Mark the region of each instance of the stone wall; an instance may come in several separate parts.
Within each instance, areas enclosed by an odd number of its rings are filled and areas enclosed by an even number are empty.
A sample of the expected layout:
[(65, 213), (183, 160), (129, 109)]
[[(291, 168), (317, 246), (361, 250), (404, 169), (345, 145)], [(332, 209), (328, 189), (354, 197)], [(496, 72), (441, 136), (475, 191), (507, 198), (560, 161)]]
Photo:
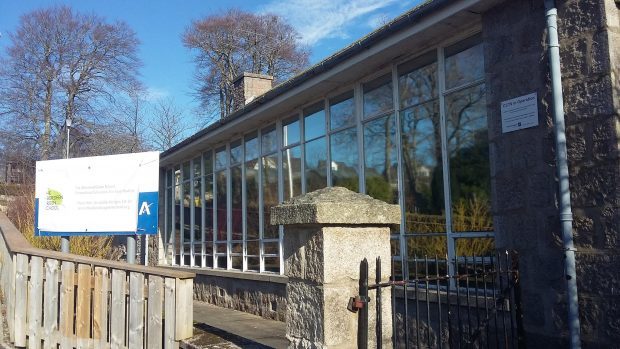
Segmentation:
[(251, 274), (245, 276), (249, 278), (253, 277), (260, 278), (262, 277), (268, 280), (255, 280), (204, 274), (197, 274), (194, 283), (194, 299), (200, 301), (253, 314), (269, 319), (284, 321), (286, 310), (286, 277)]
[[(516, 248), (520, 253), (525, 323), (528, 347), (565, 346), (567, 338), (564, 264), (559, 223), (553, 128), (551, 118), (551, 99), (543, 1), (507, 1), (483, 14), (483, 35), (484, 39), (494, 219), (497, 248)], [(616, 252), (620, 243), (620, 174), (618, 106), (618, 86), (617, 62), (620, 57), (617, 44), (619, 35), (617, 9), (613, 0), (571, 0), (558, 2), (559, 29), (572, 196), (580, 304), (582, 340), (585, 346), (610, 347), (620, 341), (620, 258)], [(539, 100), (539, 126), (505, 134), (501, 132), (500, 101), (537, 91)]]

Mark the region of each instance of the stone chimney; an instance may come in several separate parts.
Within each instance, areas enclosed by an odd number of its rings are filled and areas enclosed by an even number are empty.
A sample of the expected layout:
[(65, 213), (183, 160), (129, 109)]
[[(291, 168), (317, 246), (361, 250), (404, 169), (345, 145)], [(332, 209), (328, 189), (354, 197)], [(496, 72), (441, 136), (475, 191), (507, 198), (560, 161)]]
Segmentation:
[(233, 82), (235, 90), (234, 109), (237, 110), (249, 103), (257, 97), (263, 94), (272, 88), (273, 76), (244, 72), (237, 77)]

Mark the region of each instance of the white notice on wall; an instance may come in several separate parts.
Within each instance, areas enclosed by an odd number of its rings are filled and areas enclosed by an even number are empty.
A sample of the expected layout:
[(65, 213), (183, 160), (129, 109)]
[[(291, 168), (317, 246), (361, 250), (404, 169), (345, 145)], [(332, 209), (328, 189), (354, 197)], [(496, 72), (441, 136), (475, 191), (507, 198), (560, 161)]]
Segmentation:
[(516, 98), (501, 102), (502, 133), (505, 133), (531, 127), (538, 126), (537, 92), (522, 96)]

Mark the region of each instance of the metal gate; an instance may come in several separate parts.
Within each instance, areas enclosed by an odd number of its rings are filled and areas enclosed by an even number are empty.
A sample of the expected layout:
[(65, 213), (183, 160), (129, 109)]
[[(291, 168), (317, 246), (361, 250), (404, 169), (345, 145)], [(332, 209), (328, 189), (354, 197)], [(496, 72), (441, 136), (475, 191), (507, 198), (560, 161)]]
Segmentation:
[[(418, 258), (410, 261), (410, 280), (395, 280), (394, 262), (392, 266), (392, 275), (389, 282), (381, 282), (381, 260), (377, 257), (375, 283), (369, 284), (368, 262), (365, 258), (360, 265), (360, 284), (359, 295), (351, 298), (348, 309), (358, 313), (358, 348), (367, 348), (369, 341), (368, 315), (370, 302), (376, 302), (375, 328), (370, 335), (375, 336), (377, 348), (382, 347), (382, 297), (385, 292), (391, 292), (393, 335), (394, 348), (519, 348), (524, 347), (517, 253), (511, 251), (500, 251), (491, 256), (477, 257), (458, 257), (452, 260), (433, 258)], [(455, 275), (447, 275), (448, 263), (454, 263)], [(376, 290), (374, 300), (368, 296), (371, 290)]]

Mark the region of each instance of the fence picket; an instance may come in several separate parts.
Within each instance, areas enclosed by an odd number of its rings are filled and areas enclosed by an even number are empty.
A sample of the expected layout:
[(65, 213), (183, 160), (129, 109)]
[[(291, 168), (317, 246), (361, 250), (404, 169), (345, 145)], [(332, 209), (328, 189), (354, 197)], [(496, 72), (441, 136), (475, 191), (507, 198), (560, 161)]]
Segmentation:
[(111, 298), (111, 312), (110, 316), (112, 320), (116, 319), (116, 321), (110, 321), (110, 343), (112, 349), (119, 348), (123, 348), (125, 343), (125, 306), (126, 274), (124, 270), (112, 269), (112, 285), (111, 289), (112, 293)]
[(165, 304), (164, 315), (165, 319), (164, 328), (164, 349), (176, 349), (179, 347), (178, 342), (175, 341), (175, 334), (176, 326), (175, 328), (176, 314), (177, 312), (175, 302), (176, 302), (175, 287), (175, 278), (165, 278), (164, 296)]
[(152, 349), (162, 349), (162, 322), (163, 300), (163, 278), (158, 276), (150, 275), (148, 278), (148, 298), (147, 329), (148, 333), (147, 340), (147, 348)]
[(37, 349), (41, 348), (41, 339), (39, 335), (39, 330), (42, 324), (42, 299), (43, 277), (43, 260), (41, 257), (33, 256), (30, 261), (30, 279), (28, 285), (28, 348)]
[(107, 343), (108, 323), (108, 304), (109, 282), (108, 272), (107, 268), (99, 267), (95, 267), (95, 288), (93, 294), (93, 322), (92, 329), (94, 345), (95, 348), (105, 348)]
[(16, 260), (15, 291), (16, 296), (15, 299), (14, 326), (15, 336), (14, 345), (17, 347), (26, 347), (26, 334), (27, 330), (26, 325), (27, 301), (27, 295), (28, 263), (28, 256), (23, 254), (18, 254)]
[(140, 273), (131, 272), (129, 277), (130, 281), (129, 285), (130, 289), (129, 304), (129, 319), (128, 348), (133, 349), (144, 348), (144, 274)]
[[(193, 279), (176, 279), (176, 314), (177, 318), (175, 321), (176, 327), (175, 340), (179, 340), (190, 337), (192, 336), (193, 328), (193, 314), (192, 310), (193, 294)], [(178, 321), (181, 316), (183, 321)]]
[(63, 261), (61, 267), (61, 277), (62, 279), (60, 297), (60, 329), (61, 341), (60, 345), (61, 349), (69, 349), (73, 348), (73, 331), (74, 309), (74, 286), (75, 270), (73, 262)]
[(80, 264), (78, 266), (77, 295), (76, 318), (76, 325), (77, 347), (78, 349), (83, 348), (89, 348), (90, 339), (91, 302), (91, 269), (90, 265)]
[(58, 324), (57, 320), (58, 314), (58, 279), (59, 275), (58, 266), (58, 261), (54, 259), (48, 258), (45, 263), (45, 276), (44, 297), (43, 332), (44, 348), (57, 348), (58, 340), (57, 331), (58, 333)]

